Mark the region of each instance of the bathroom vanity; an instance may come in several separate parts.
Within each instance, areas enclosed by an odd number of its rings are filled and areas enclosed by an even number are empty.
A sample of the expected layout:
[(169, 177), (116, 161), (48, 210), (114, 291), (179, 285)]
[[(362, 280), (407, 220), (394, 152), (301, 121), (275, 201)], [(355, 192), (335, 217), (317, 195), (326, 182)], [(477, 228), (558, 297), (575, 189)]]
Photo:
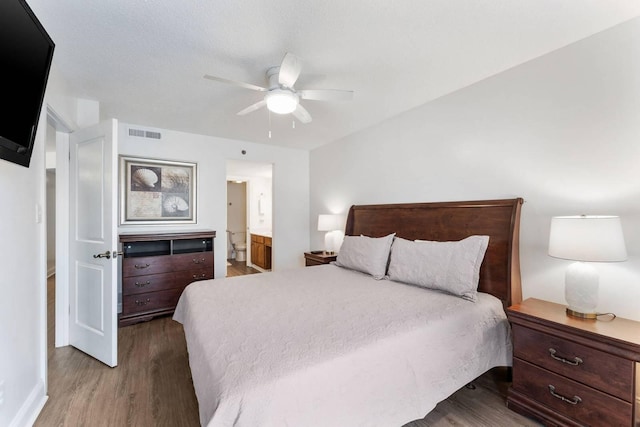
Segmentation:
[(256, 266), (266, 270), (270, 270), (272, 262), (272, 237), (266, 233), (262, 234), (252, 233), (251, 234), (251, 263)]

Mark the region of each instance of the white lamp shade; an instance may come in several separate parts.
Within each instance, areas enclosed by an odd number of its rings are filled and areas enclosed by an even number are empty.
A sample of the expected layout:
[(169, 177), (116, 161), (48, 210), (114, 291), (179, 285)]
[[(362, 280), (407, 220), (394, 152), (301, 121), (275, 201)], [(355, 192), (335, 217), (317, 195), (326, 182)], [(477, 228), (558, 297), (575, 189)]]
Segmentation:
[(558, 216), (552, 218), (551, 223), (548, 254), (553, 257), (578, 261), (599, 262), (607, 262), (624, 261), (628, 258), (619, 216), (583, 216)]
[(342, 215), (330, 214), (320, 214), (318, 217), (318, 231), (328, 231), (343, 230), (344, 221), (344, 217)]

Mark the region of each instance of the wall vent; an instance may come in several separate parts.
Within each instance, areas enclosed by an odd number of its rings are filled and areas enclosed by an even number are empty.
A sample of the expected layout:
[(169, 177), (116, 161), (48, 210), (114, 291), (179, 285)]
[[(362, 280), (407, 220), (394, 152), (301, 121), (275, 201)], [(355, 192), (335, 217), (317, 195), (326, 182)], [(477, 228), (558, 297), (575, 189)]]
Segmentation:
[(154, 139), (161, 139), (161, 132), (145, 131), (145, 130), (129, 128), (129, 136), (142, 137)]
[(145, 137), (155, 139), (161, 139), (161, 134), (158, 132), (145, 131)]

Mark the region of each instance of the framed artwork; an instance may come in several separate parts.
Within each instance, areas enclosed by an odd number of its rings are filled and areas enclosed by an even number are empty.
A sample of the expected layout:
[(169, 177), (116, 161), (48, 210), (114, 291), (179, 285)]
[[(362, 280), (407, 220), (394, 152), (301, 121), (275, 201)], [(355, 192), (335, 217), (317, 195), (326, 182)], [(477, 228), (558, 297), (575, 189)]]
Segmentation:
[(120, 224), (175, 224), (196, 223), (197, 179), (197, 163), (192, 163), (120, 156)]

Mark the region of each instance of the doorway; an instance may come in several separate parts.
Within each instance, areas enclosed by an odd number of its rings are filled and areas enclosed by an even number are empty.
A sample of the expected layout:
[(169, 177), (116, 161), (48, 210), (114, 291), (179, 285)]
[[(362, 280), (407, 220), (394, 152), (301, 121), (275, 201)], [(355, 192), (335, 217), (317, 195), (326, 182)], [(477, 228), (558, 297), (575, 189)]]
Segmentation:
[(51, 332), (49, 341), (53, 341), (51, 348), (69, 345), (68, 330), (68, 269), (68, 236), (69, 222), (68, 189), (68, 174), (69, 136), (71, 129), (56, 112), (47, 105), (47, 123), (45, 135), (46, 216), (47, 226), (46, 246), (47, 256), (47, 299), (51, 316), (48, 325)]
[[(250, 274), (271, 270), (272, 215), (272, 187), (273, 165), (269, 163), (264, 163), (234, 160), (228, 160), (226, 177), (227, 183), (227, 276)], [(258, 240), (263, 246), (265, 241), (269, 242), (268, 250), (256, 251)]]

